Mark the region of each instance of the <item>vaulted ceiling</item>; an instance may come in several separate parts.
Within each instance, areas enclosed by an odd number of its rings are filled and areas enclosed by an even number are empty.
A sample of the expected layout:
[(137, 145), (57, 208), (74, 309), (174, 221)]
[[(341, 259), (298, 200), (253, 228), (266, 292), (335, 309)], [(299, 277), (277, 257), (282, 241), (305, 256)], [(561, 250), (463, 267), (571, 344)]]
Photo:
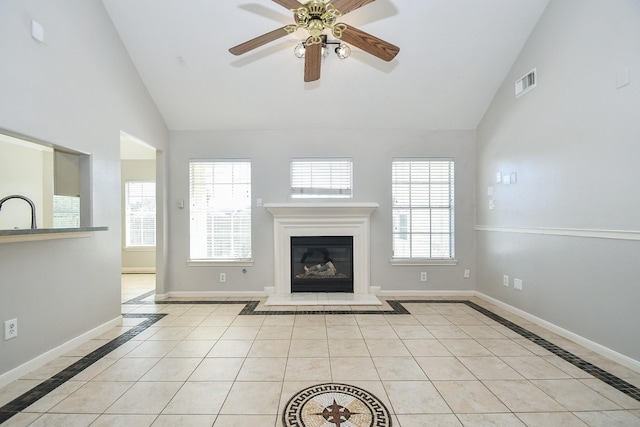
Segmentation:
[(549, 0), (377, 0), (346, 15), (339, 20), (400, 47), (400, 54), (388, 64), (354, 47), (349, 58), (341, 60), (333, 53), (323, 60), (320, 81), (308, 83), (303, 82), (304, 61), (293, 56), (293, 47), (308, 34), (301, 30), (241, 56), (230, 55), (229, 48), (294, 21), (292, 13), (270, 0), (102, 0), (143, 81), (170, 129), (297, 129), (386, 128), (475, 129), (547, 4)]

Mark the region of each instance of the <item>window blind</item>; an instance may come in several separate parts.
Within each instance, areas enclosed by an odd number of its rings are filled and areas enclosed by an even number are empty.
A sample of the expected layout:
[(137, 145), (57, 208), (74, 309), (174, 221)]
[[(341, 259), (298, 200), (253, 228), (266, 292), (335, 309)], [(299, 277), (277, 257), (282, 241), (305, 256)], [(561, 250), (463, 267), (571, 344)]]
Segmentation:
[(407, 160), (394, 160), (392, 164), (392, 188), (393, 258), (454, 258), (454, 161), (447, 159), (409, 159)]
[(190, 257), (194, 260), (234, 260), (251, 258), (251, 165), (249, 161), (231, 161), (218, 160), (214, 161), (190, 161)]
[(294, 198), (348, 198), (352, 197), (352, 159), (299, 159), (292, 159), (290, 164), (291, 186), (291, 196)]
[(75, 228), (80, 227), (80, 197), (53, 195), (53, 222), (52, 224), (53, 228)]
[(156, 205), (155, 182), (141, 181), (125, 181), (125, 241), (127, 247), (146, 247), (155, 246), (156, 242)]

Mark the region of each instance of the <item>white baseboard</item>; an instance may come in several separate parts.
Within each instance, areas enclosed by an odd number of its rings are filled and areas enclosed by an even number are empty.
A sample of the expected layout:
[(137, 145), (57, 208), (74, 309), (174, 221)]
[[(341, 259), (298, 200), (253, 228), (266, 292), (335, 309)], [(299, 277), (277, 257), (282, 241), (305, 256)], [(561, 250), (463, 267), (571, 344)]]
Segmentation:
[(156, 272), (156, 268), (154, 267), (122, 267), (121, 270), (121, 274), (155, 274)]
[(82, 344), (101, 335), (109, 330), (122, 324), (122, 316), (119, 316), (85, 333), (66, 342), (61, 345), (46, 352), (11, 370), (0, 375), (0, 388), (43, 366), (61, 356), (67, 353)]
[(170, 292), (163, 294), (155, 294), (155, 301), (161, 301), (170, 298), (224, 298), (228, 297), (241, 298), (265, 297), (268, 295), (264, 292), (254, 291), (186, 291), (182, 292)]
[(576, 343), (592, 351), (624, 366), (635, 371), (640, 372), (640, 361), (631, 358), (574, 333), (524, 311), (484, 294), (479, 292), (475, 292), (475, 296), (514, 314), (519, 316), (560, 336)]
[(380, 290), (376, 295), (383, 297), (385, 296), (390, 297), (472, 297), (476, 295), (475, 291), (458, 291), (436, 290)]

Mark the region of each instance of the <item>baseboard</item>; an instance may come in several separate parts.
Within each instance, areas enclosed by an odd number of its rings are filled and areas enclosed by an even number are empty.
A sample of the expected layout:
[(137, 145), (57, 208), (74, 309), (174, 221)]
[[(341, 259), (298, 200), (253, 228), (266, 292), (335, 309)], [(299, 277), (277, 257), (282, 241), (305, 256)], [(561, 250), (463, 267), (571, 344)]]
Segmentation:
[(594, 352), (626, 367), (635, 371), (640, 372), (640, 361), (630, 358), (611, 349), (574, 333), (556, 325), (487, 295), (480, 292), (475, 292), (475, 296), (501, 308), (511, 313), (519, 316), (560, 336), (576, 343)]
[(472, 297), (476, 295), (475, 291), (464, 291), (442, 290), (380, 290), (376, 295), (383, 297), (387, 296), (388, 297)]
[(256, 291), (186, 291), (182, 292), (178, 291), (179, 292), (170, 292), (163, 294), (155, 294), (155, 301), (161, 301), (170, 298), (225, 298), (230, 297), (244, 299), (259, 297), (265, 297), (268, 295), (264, 292)]
[(121, 274), (154, 274), (157, 272), (156, 271), (155, 267), (122, 267), (121, 270)]
[(103, 334), (113, 328), (122, 325), (122, 316), (119, 316), (107, 322), (46, 352), (11, 370), (0, 375), (0, 388), (45, 365), (50, 362), (67, 353), (82, 344)]

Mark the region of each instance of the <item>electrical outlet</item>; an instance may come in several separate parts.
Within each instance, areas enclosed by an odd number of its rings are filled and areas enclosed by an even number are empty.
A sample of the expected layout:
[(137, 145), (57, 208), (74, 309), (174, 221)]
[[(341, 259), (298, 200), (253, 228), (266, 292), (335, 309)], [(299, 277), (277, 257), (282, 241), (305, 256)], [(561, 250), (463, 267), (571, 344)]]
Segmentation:
[(470, 271), (469, 269), (465, 269), (464, 272), (464, 278), (469, 278), (470, 276)]
[(507, 275), (503, 275), (503, 285), (507, 287), (509, 286), (509, 276)]
[(522, 280), (520, 279), (514, 278), (514, 289), (522, 291), (523, 290), (522, 285)]
[(7, 340), (17, 337), (18, 332), (17, 325), (17, 318), (13, 318), (15, 319), (8, 320), (4, 322), (4, 339)]
[(421, 272), (420, 276), (420, 280), (423, 282), (426, 282), (427, 280), (427, 272)]
[(226, 273), (220, 273), (219, 280), (221, 282), (226, 282)]

